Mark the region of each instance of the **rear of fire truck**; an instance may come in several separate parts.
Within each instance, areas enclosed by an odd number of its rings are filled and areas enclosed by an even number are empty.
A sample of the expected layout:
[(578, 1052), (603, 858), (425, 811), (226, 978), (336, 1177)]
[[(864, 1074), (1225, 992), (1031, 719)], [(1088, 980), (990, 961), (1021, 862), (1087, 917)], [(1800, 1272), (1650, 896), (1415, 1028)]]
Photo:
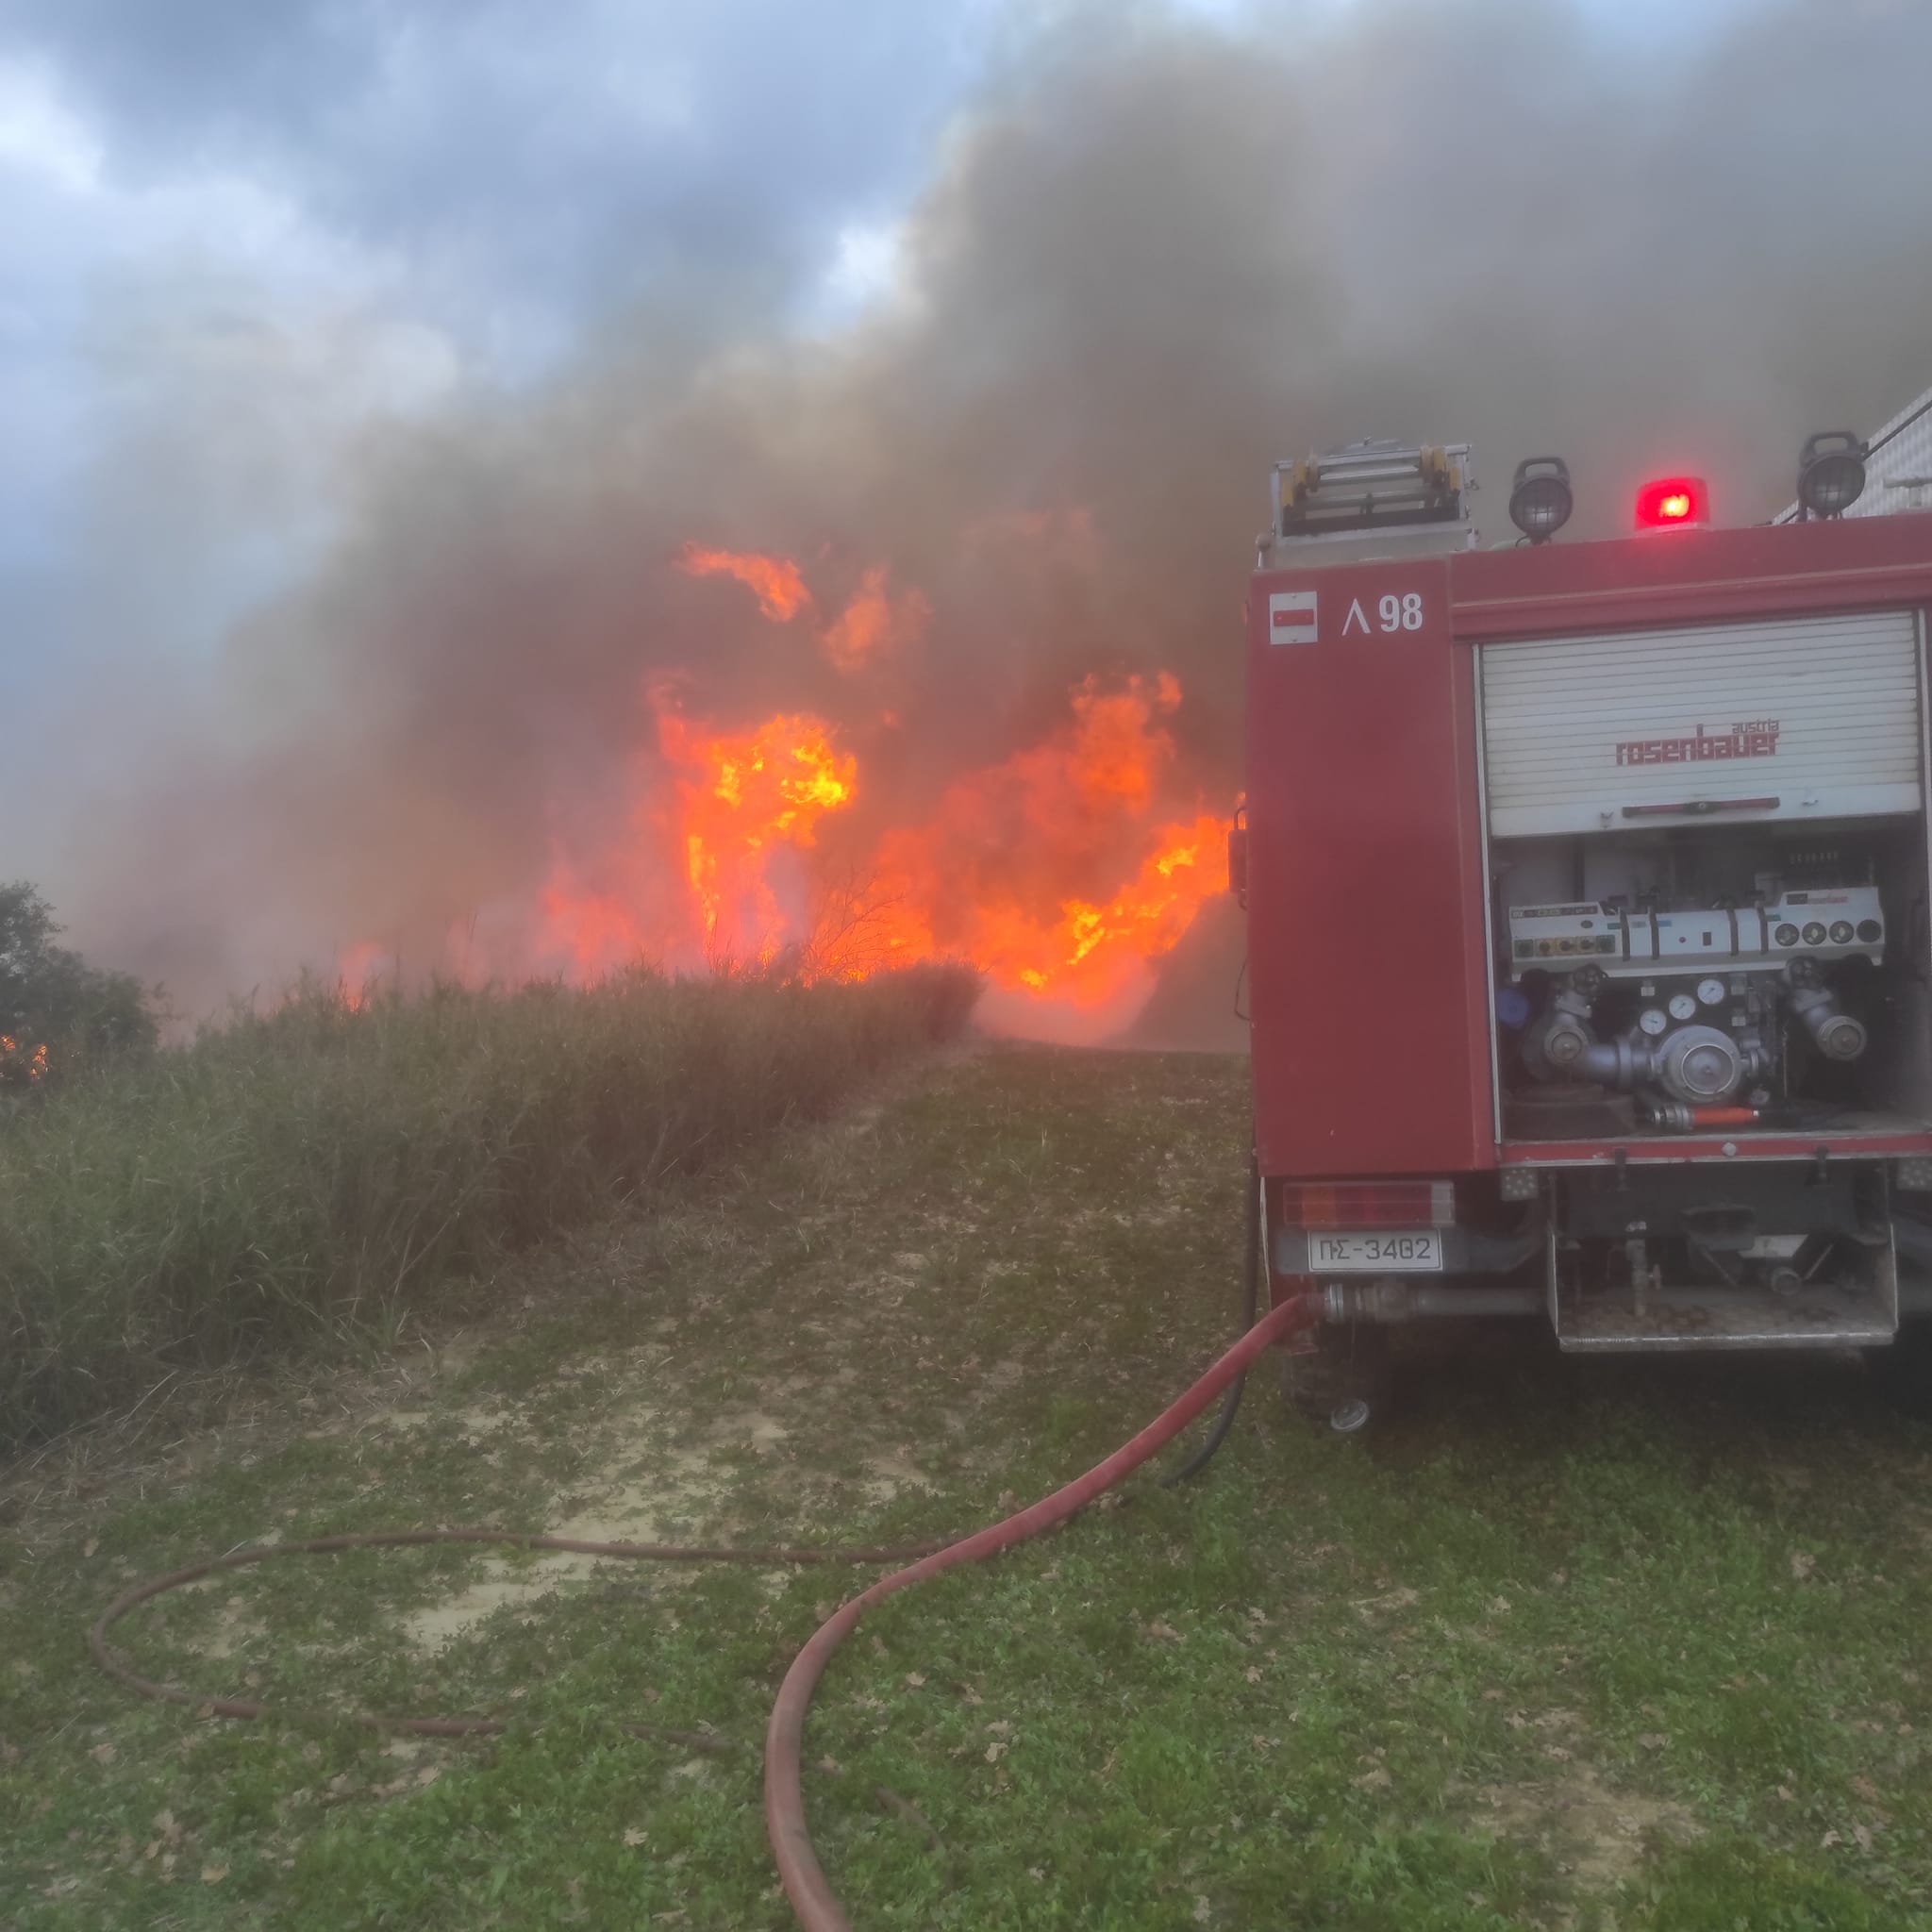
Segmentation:
[(1248, 912), (1255, 1124), (1268, 1279), (1276, 1295), (1319, 1287), (1327, 1322), (1288, 1367), (1291, 1392), (1341, 1427), (1360, 1425), (1385, 1397), (1390, 1332), (1407, 1322), (1513, 1317), (1548, 1324), (1566, 1352), (1856, 1346), (1903, 1393), (1932, 1383), (1932, 958), (1926, 613), (1932, 603), (1932, 515), (1843, 518), (1861, 480), (1857, 440), (1832, 436), (1806, 446), (1797, 522), (1714, 528), (1700, 481), (1668, 477), (1641, 492), (1627, 538), (1564, 542), (1573, 483), (1555, 458), (1521, 465), (1510, 493), (1511, 541), (1477, 538), (1469, 449), (1366, 443), (1276, 468), (1249, 603), (1248, 803), (1231, 858)]

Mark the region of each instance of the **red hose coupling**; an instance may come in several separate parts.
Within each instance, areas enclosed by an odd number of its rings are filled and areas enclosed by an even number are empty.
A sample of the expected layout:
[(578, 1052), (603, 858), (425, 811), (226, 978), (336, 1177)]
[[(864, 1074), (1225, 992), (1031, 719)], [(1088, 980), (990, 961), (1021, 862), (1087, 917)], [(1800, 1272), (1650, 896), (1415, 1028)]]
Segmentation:
[(1313, 1305), (1313, 1313), (1309, 1321), (1291, 1325), (1277, 1344), (1291, 1355), (1313, 1354), (1318, 1346), (1317, 1330), (1323, 1318), (1323, 1303), (1320, 1290), (1314, 1277), (1304, 1275), (1276, 1275), (1271, 1268), (1269, 1272), (1269, 1306), (1272, 1312), (1295, 1300), (1306, 1300)]

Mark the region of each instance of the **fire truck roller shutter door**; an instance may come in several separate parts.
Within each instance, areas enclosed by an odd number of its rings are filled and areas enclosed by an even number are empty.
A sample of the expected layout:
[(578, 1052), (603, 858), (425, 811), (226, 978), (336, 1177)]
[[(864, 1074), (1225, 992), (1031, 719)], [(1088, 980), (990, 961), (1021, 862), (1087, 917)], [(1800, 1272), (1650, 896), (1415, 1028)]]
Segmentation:
[(1715, 822), (1858, 817), (1915, 811), (1920, 804), (1920, 732), (1916, 625), (1910, 611), (1887, 611), (1507, 642), (1483, 646), (1483, 727), (1491, 834), (1503, 838), (1600, 833), (1711, 814)]

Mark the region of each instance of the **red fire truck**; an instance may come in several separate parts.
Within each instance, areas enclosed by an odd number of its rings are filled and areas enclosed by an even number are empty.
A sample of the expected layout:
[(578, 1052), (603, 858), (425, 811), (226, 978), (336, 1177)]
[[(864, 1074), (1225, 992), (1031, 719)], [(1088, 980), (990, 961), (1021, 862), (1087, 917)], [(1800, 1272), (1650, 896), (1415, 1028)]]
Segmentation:
[(1338, 1427), (1360, 1426), (1384, 1394), (1388, 1333), (1405, 1322), (1510, 1315), (1547, 1323), (1565, 1352), (1839, 1346), (1866, 1350), (1876, 1374), (1923, 1394), (1932, 1374), (1932, 948), (1926, 612), (1932, 606), (1932, 515), (1842, 518), (1862, 485), (1862, 446), (1838, 435), (1807, 444), (1795, 523), (1714, 529), (1701, 481), (1670, 477), (1643, 491), (1628, 538), (1564, 543), (1572, 481), (1557, 458), (1522, 464), (1509, 497), (1518, 541), (1484, 548), (1474, 536), (1469, 450), (1367, 443), (1276, 468), (1249, 601), (1247, 807), (1230, 858), (1248, 912), (1255, 1132), (1268, 1280), (1276, 1294), (1319, 1287), (1327, 1317), (1290, 1384)]

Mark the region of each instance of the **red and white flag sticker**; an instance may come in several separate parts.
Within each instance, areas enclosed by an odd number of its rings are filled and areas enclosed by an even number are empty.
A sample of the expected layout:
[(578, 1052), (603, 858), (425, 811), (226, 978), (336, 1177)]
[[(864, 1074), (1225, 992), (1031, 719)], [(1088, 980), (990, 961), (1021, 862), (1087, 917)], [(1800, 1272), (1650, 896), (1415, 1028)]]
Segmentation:
[(1269, 595), (1269, 637), (1273, 644), (1312, 644), (1318, 642), (1317, 591), (1307, 590), (1273, 591)]

